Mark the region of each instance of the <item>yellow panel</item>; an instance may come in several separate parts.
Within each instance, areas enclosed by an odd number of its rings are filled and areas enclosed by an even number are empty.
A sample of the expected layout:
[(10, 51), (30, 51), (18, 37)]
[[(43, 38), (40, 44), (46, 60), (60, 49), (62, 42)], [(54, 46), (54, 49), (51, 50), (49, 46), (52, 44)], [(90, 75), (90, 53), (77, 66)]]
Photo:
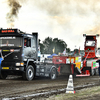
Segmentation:
[(9, 50), (2, 50), (5, 51), (11, 51)]
[(9, 69), (9, 67), (2, 67), (2, 69)]
[(76, 62), (75, 65), (76, 63), (76, 68), (77, 66), (80, 70), (81, 65), (81, 62)]

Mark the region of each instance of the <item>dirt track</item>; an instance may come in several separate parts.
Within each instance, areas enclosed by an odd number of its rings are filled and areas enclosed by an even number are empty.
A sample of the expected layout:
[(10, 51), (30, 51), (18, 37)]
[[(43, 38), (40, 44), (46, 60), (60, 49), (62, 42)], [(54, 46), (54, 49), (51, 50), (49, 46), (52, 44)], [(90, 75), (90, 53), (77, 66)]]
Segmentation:
[[(62, 76), (58, 78), (55, 80), (51, 80), (47, 78), (36, 78), (32, 81), (26, 81), (24, 80), (20, 77), (15, 77), (17, 76), (13, 77), (9, 76), (6, 80), (0, 80), (0, 99), (5, 98), (9, 98), (19, 96), (32, 94), (37, 93), (48, 91), (53, 90), (59, 89), (66, 88), (68, 79), (68, 77), (64, 76)], [(75, 77), (73, 81), (74, 83), (74, 87), (80, 86), (81, 84), (81, 86), (94, 83), (99, 83), (98, 77), (100, 76), (89, 76), (91, 77), (76, 78)]]

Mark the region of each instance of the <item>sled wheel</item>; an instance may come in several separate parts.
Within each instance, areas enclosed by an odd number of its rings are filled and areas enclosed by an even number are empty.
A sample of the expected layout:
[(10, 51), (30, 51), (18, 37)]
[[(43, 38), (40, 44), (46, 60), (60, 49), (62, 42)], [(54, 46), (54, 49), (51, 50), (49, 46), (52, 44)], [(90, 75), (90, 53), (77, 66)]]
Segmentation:
[(99, 72), (98, 68), (95, 69), (96, 75), (100, 74), (99, 73)]
[(94, 76), (95, 74), (95, 70), (93, 69), (91, 69), (91, 76)]

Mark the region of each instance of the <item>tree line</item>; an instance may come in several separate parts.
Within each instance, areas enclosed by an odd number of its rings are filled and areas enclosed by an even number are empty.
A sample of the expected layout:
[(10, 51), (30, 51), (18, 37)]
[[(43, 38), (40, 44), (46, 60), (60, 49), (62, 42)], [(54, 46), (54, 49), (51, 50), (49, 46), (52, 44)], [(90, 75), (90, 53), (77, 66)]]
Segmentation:
[(52, 39), (54, 38), (49, 37), (45, 38), (45, 39), (41, 44), (39, 39), (40, 50), (41, 54), (51, 54), (56, 53), (57, 54), (61, 53), (66, 49), (67, 52), (70, 52), (70, 48), (67, 48), (67, 46), (66, 42), (60, 39), (56, 38)]

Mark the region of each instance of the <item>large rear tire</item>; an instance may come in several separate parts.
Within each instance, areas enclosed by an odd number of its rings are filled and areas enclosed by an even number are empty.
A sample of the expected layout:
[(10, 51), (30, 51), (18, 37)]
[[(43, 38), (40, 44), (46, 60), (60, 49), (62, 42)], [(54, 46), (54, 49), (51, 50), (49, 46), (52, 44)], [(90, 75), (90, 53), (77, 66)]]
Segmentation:
[(25, 70), (27, 71), (23, 73), (23, 78), (29, 81), (33, 80), (34, 76), (34, 67), (32, 65), (28, 65), (27, 69)]
[(50, 79), (52, 79), (52, 80), (56, 79), (57, 75), (57, 71), (55, 67), (54, 66), (51, 70), (50, 75)]

